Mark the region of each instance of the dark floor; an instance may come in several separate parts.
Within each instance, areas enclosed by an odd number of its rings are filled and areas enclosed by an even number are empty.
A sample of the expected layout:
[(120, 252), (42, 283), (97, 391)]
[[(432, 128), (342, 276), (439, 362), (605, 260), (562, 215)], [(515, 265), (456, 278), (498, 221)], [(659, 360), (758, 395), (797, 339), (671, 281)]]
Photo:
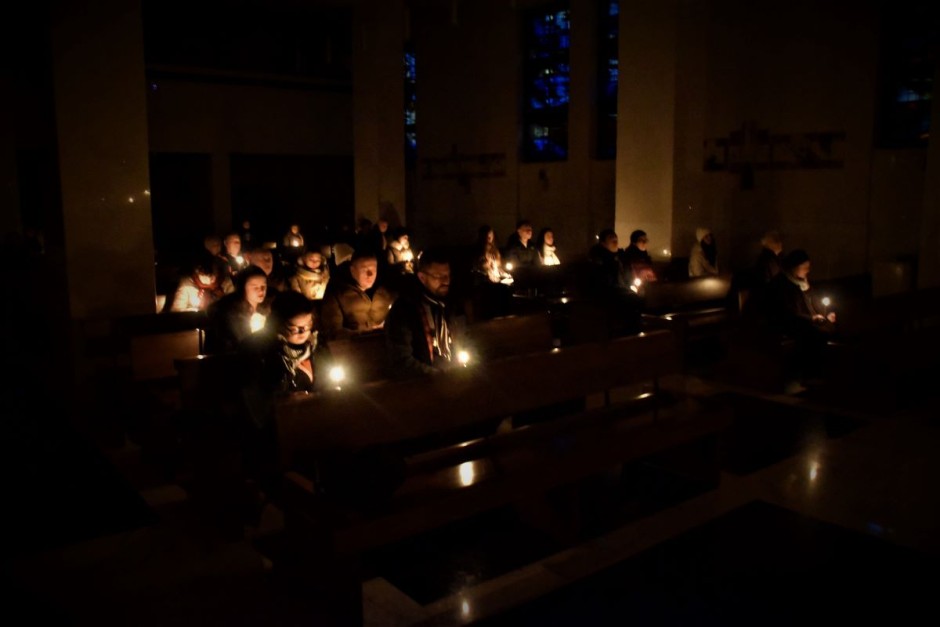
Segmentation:
[(816, 624), (831, 620), (833, 624), (917, 624), (937, 614), (933, 595), (940, 581), (939, 561), (869, 536), (839, 528), (763, 502), (754, 502), (549, 596), (478, 624), (485, 627), (528, 625), (775, 625)]

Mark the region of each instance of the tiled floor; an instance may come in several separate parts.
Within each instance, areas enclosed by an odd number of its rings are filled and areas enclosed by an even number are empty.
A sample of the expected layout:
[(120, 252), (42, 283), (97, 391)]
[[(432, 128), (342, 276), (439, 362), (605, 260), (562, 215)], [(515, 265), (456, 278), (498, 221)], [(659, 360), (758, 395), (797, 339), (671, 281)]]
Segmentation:
[[(888, 618), (901, 624), (927, 605), (938, 583), (937, 560), (940, 555), (940, 500), (936, 499), (940, 402), (935, 393), (897, 411), (868, 411), (845, 396), (773, 397), (727, 387), (723, 398), (735, 409), (735, 422), (720, 447), (723, 470), (717, 488), (676, 472), (667, 465), (647, 462), (599, 480), (580, 499), (584, 523), (582, 541), (571, 544), (539, 529), (517, 509), (501, 510), (372, 555), (364, 591), (367, 625), (485, 624), (489, 625), (694, 624), (789, 624), (803, 620)], [(91, 451), (65, 439), (36, 467), (23, 485), (44, 486), (44, 503), (28, 488), (16, 493), (15, 533), (6, 538), (5, 575), (17, 606), (61, 624), (242, 624), (317, 624), (318, 609), (302, 596), (289, 595), (272, 574), (258, 543), (220, 539), (178, 488), (151, 486), (140, 497)], [(278, 513), (269, 511), (264, 526), (276, 530)]]

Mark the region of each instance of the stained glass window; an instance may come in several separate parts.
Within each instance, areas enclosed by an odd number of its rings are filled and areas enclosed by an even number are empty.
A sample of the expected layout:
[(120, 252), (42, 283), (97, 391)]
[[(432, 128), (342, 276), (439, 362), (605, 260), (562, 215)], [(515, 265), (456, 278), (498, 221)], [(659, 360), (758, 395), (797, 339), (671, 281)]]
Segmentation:
[(542, 161), (565, 160), (568, 155), (568, 111), (570, 79), (570, 29), (569, 10), (566, 5), (554, 5), (531, 10), (525, 14), (525, 59), (523, 97), (523, 158), (528, 161)]
[(406, 161), (413, 164), (417, 156), (416, 111), (416, 87), (415, 54), (410, 45), (406, 45), (404, 57), (404, 132)]

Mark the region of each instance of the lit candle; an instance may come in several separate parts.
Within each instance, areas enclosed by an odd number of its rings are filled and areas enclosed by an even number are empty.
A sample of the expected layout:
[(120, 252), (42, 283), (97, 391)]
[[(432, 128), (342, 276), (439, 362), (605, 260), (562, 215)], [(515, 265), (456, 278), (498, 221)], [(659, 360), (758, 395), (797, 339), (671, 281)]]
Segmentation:
[(330, 368), (330, 369), (328, 374), (329, 378), (334, 384), (339, 385), (344, 381), (346, 377), (344, 368), (341, 366), (334, 366)]
[(828, 315), (828, 309), (831, 303), (831, 301), (829, 297), (823, 297), (821, 302), (824, 307), (824, 315)]
[(469, 486), (474, 482), (475, 474), (474, 462), (465, 462), (459, 465), (458, 470), (461, 484), (464, 486)]
[(258, 332), (260, 330), (264, 327), (266, 317), (261, 314), (257, 312), (251, 315), (250, 322), (250, 328), (252, 333)]
[(507, 262), (505, 265), (505, 269), (510, 272), (513, 268), (513, 264), (511, 262)]
[(244, 257), (240, 255), (236, 255), (235, 259), (238, 265), (243, 265), (244, 263)]
[(470, 359), (469, 353), (465, 350), (460, 350), (457, 354), (457, 360), (461, 365), (465, 366), (469, 363)]

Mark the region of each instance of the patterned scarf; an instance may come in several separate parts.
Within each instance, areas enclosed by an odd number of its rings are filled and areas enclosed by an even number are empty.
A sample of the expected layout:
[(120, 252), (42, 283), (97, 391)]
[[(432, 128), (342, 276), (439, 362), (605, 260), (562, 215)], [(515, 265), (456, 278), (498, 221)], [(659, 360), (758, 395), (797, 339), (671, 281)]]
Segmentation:
[(423, 321), (432, 363), (438, 356), (450, 362), (451, 354), (452, 339), (445, 315), (445, 303), (436, 299), (422, 289), (422, 301), (421, 305)]
[[(302, 369), (310, 378), (312, 382), (314, 378), (313, 371), (313, 362), (312, 355), (317, 343), (317, 332), (312, 332), (309, 341), (302, 344), (291, 344), (281, 335), (278, 336), (280, 343), (280, 349), (279, 356), (283, 363), (286, 370), (294, 377), (298, 368)], [(305, 362), (309, 366), (305, 367)]]

